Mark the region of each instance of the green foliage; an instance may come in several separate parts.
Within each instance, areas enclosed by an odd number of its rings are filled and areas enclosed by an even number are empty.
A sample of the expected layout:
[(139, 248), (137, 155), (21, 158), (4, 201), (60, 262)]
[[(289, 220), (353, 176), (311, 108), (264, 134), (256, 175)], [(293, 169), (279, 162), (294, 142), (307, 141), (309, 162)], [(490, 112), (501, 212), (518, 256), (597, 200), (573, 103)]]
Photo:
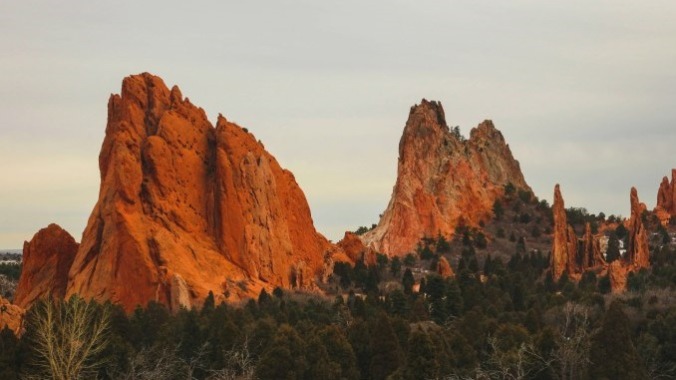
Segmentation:
[(606, 251), (606, 262), (610, 263), (620, 258), (619, 241), (616, 234), (611, 234), (609, 237), (607, 250)]
[(401, 259), (397, 256), (395, 256), (390, 262), (390, 272), (393, 276), (397, 277), (400, 275), (402, 267), (402, 263)]
[(415, 331), (410, 336), (408, 343), (408, 350), (406, 356), (406, 365), (403, 374), (404, 379), (435, 379), (439, 377), (440, 364), (437, 359), (438, 351), (434, 346), (430, 337), (428, 334), (420, 331)]
[(619, 223), (614, 232), (614, 236), (618, 239), (625, 239), (628, 235), (628, 231), (624, 225), (623, 223)]
[(501, 201), (500, 200), (496, 200), (493, 205), (493, 208), (492, 208), (495, 219), (500, 220), (501, 220), (504, 215), (504, 208)]
[(439, 253), (446, 253), (450, 252), (450, 246), (448, 242), (443, 235), (438, 235), (437, 241), (436, 244), (436, 252)]
[(372, 224), (372, 225), (370, 228), (365, 226), (361, 226), (357, 228), (354, 232), (357, 235), (362, 235), (372, 230), (377, 226), (376, 224)]
[(530, 203), (535, 197), (533, 196), (532, 192), (523, 189), (519, 189), (518, 192), (518, 196), (521, 201), (526, 204)]
[(510, 182), (508, 182), (504, 187), (505, 194), (506, 196), (511, 197), (516, 191), (516, 189), (514, 185)]
[(279, 327), (271, 343), (264, 351), (258, 364), (257, 371), (257, 375), (262, 379), (280, 379), (291, 380), (304, 378), (305, 372), (310, 367), (306, 355), (306, 343), (292, 326), (285, 324)]
[(371, 360), (369, 367), (369, 373), (372, 379), (377, 380), (384, 380), (399, 367), (404, 357), (398, 339), (386, 314), (381, 313), (372, 327), (370, 336)]
[(610, 306), (606, 312), (600, 329), (593, 339), (590, 354), (590, 359), (593, 364), (590, 368), (590, 374), (593, 379), (648, 379), (647, 372), (632, 341), (629, 321), (622, 309), (622, 305), (615, 300)]
[[(672, 247), (665, 246), (651, 255), (652, 268), (632, 275), (628, 280), (629, 295), (625, 305), (613, 306), (602, 312), (610, 287), (609, 277), (588, 272), (576, 283), (565, 274), (557, 285), (548, 271), (549, 257), (538, 252), (516, 252), (504, 263), (501, 254), (475, 250), (479, 236), (476, 230), (462, 228), (471, 243), (459, 249), (461, 236), (451, 243), (453, 253), (444, 255), (458, 264), (455, 277), (445, 279), (405, 265), (406, 259), (392, 258), (381, 268), (367, 268), (362, 261), (353, 266), (336, 262), (330, 290), (345, 288), (328, 297), (279, 289), (261, 292), (256, 299), (233, 305), (218, 304), (213, 294), (207, 295), (202, 308), (171, 313), (165, 306), (153, 302), (129, 314), (110, 304), (110, 341), (102, 355), (107, 363), (97, 374), (102, 379), (132, 378), (131, 373), (160, 367), (171, 370), (171, 375), (151, 377), (206, 379), (217, 374), (231, 374), (231, 378), (248, 379), (254, 371), (258, 379), (365, 379), (480, 378), (479, 370), (490, 373), (495, 370), (515, 378), (519, 368), (529, 373), (525, 378), (545, 379), (562, 378), (562, 353), (583, 352), (575, 359), (579, 362), (606, 360), (590, 378), (639, 378), (649, 372), (654, 377), (673, 378), (668, 366), (676, 361), (676, 305), (672, 305), (676, 279), (676, 253)], [(12, 379), (27, 371), (33, 354), (29, 332), (20, 338), (6, 330), (0, 333), (0, 378)], [(563, 326), (569, 303), (586, 310), (587, 323)], [(573, 340), (585, 338), (591, 350), (570, 350)], [(438, 246), (438, 238), (423, 242), (434, 252)], [(621, 367), (624, 373), (611, 372), (610, 364)], [(620, 316), (618, 310), (631, 312), (632, 319)], [(412, 291), (416, 280), (420, 281), (420, 293)], [(529, 359), (522, 367), (517, 367), (518, 358)], [(608, 357), (620, 357), (623, 363), (613, 363)]]
[(486, 248), (488, 243), (486, 237), (484, 233), (480, 231), (477, 231), (474, 238), (474, 243), (475, 247), (482, 249)]
[(408, 267), (412, 267), (416, 264), (417, 260), (414, 254), (408, 253), (404, 258), (404, 262), (403, 260), (404, 265)]
[(4, 275), (10, 280), (14, 281), (18, 281), (22, 270), (22, 266), (23, 265), (19, 264), (0, 262), (0, 275)]
[(407, 268), (404, 273), (403, 277), (402, 278), (402, 283), (403, 289), (406, 294), (412, 294), (412, 289), (415, 282), (412, 272), (410, 268)]

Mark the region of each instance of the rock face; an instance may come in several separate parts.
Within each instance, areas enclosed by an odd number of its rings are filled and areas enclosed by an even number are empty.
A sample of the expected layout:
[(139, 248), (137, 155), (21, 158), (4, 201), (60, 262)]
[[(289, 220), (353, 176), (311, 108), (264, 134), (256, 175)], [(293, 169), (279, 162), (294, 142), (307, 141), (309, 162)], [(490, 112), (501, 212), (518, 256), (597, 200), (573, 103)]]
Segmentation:
[(377, 251), (390, 255), (404, 255), (412, 251), (422, 237), (442, 235), (448, 237), (453, 235), (458, 224), (463, 223), (469, 226), (476, 226), (481, 221), (491, 217), (494, 201), (503, 195), (505, 185), (511, 183), (517, 188), (531, 191), (520, 170), (519, 164), (514, 158), (501, 133), (496, 129), (491, 121), (485, 121), (471, 131), (469, 140), (464, 140), (457, 130), (450, 130), (446, 123), (444, 111), (440, 103), (423, 99), (420, 105), (412, 106), (399, 146), (398, 175), (391, 199), (376, 228), (362, 236), (362, 240)]
[(554, 192), (554, 199), (552, 208), (554, 223), (554, 233), (551, 257), (551, 263), (552, 275), (555, 281), (558, 281), (564, 272), (567, 271), (569, 276), (577, 272), (577, 252), (578, 242), (576, 234), (572, 227), (568, 224), (563, 197), (562, 197), (559, 184), (556, 184)]
[(623, 264), (620, 260), (616, 260), (608, 265), (607, 272), (608, 276), (610, 280), (611, 288), (614, 293), (618, 293), (624, 291), (626, 287), (629, 271), (630, 271), (628, 266)]
[(452, 268), (447, 260), (444, 256), (441, 256), (438, 261), (437, 264), (437, 273), (443, 278), (445, 278), (454, 277), (455, 275)]
[(657, 198), (657, 204), (655, 210), (657, 216), (664, 225), (668, 224), (672, 217), (676, 216), (676, 188), (675, 184), (676, 180), (676, 169), (672, 169), (671, 178), (671, 183), (666, 176), (663, 178), (658, 191)]
[[(555, 281), (559, 280), (564, 271), (568, 272), (570, 279), (579, 280), (584, 272), (591, 270), (600, 274), (607, 273), (610, 279), (611, 287), (614, 292), (622, 292), (626, 287), (628, 273), (650, 267), (648, 242), (646, 231), (643, 225), (641, 215), (646, 209), (645, 205), (639, 201), (636, 189), (632, 188), (630, 193), (631, 209), (631, 218), (627, 221), (629, 234), (629, 239), (626, 256), (609, 264), (605, 260), (601, 251), (600, 237), (593, 236), (590, 223), (585, 224), (585, 232), (581, 241), (581, 253), (577, 250), (579, 241), (572, 227), (567, 224), (565, 208), (558, 183), (555, 187), (553, 208), (554, 224), (554, 236), (552, 248), (550, 270)], [(581, 257), (576, 256), (580, 253)]]
[(20, 335), (22, 332), (22, 328), (23, 318), (25, 311), (20, 307), (16, 305), (12, 304), (7, 300), (0, 296), (0, 331), (7, 327), (15, 333), (15, 334)]
[(173, 309), (199, 304), (211, 290), (219, 300), (235, 299), (258, 294), (261, 288), (286, 287), (314, 287), (314, 278), (323, 276), (332, 263), (330, 255), (336, 249), (324, 237), (316, 232), (305, 196), (289, 171), (282, 169), (278, 163), (248, 131), (220, 116), (214, 128), (208, 120), (204, 111), (190, 103), (175, 86), (170, 91), (160, 78), (145, 73), (124, 78), (121, 95), (111, 95), (108, 105), (108, 121), (99, 161), (101, 180), (99, 199), (92, 212), (67, 278), (66, 296), (73, 294), (120, 303), (127, 311), (153, 300), (169, 305)]
[(645, 209), (645, 205), (639, 202), (639, 201), (636, 189), (632, 187), (630, 195), (631, 205), (631, 216), (629, 222), (629, 234), (626, 261), (636, 268), (646, 268), (650, 266), (648, 241), (646, 231), (642, 221), (642, 213)]
[(354, 233), (347, 231), (344, 235), (343, 239), (338, 242), (337, 245), (347, 256), (352, 263), (362, 259), (368, 248), (364, 245), (359, 236)]
[(592, 234), (591, 224), (588, 221), (585, 226), (585, 233), (582, 240), (582, 259), (581, 268), (582, 272), (592, 268), (605, 265), (605, 260), (601, 250), (600, 239)]
[(21, 277), (14, 298), (14, 303), (25, 309), (37, 299), (49, 296), (56, 298), (63, 298), (66, 293), (67, 283), (69, 270), (77, 252), (79, 245), (70, 234), (54, 223), (41, 230), (34, 235), (30, 242), (24, 242), (23, 253), (23, 265)]

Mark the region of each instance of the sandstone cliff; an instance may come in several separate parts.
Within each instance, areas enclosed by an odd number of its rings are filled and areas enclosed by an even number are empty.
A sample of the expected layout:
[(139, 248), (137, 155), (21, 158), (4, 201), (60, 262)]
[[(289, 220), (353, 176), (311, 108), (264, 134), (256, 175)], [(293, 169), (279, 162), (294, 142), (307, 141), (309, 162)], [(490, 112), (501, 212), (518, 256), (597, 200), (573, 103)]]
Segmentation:
[(632, 187), (630, 195), (631, 207), (631, 216), (629, 222), (629, 234), (626, 261), (636, 268), (646, 268), (650, 266), (648, 241), (646, 231), (642, 221), (642, 214), (645, 209), (645, 205), (639, 202), (639, 201), (636, 189)]
[(642, 214), (646, 209), (645, 205), (639, 201), (636, 189), (632, 188), (630, 193), (631, 209), (631, 217), (626, 222), (629, 232), (627, 252), (625, 256), (611, 263), (607, 263), (601, 252), (600, 239), (592, 234), (591, 225), (586, 223), (585, 232), (581, 241), (581, 253), (577, 249), (579, 240), (571, 226), (567, 224), (565, 208), (558, 183), (555, 188), (553, 208), (554, 224), (554, 235), (552, 247), (550, 270), (555, 281), (559, 280), (564, 271), (568, 272), (569, 277), (573, 280), (579, 280), (585, 271), (593, 271), (601, 275), (608, 275), (613, 292), (620, 292), (626, 289), (627, 277), (630, 273), (650, 266), (648, 241), (646, 231), (641, 218)]
[[(306, 199), (290, 172), (281, 168), (277, 162), (247, 130), (219, 116), (215, 128), (207, 119), (205, 112), (184, 98), (177, 86), (169, 90), (160, 78), (146, 73), (124, 78), (121, 95), (112, 95), (108, 103), (108, 122), (99, 160), (101, 183), (98, 201), (93, 210), (72, 264), (58, 261), (59, 254), (29, 242), (28, 252), (39, 251), (44, 255), (39, 261), (43, 264), (54, 263), (55, 273), (40, 275), (38, 286), (43, 279), (66, 297), (73, 294), (120, 303), (127, 311), (153, 300), (169, 305), (173, 309), (191, 306), (202, 301), (209, 291), (213, 291), (218, 300), (235, 299), (258, 294), (261, 288), (286, 287), (312, 288), (316, 277), (323, 277), (332, 266), (331, 255), (336, 249), (315, 230)], [(21, 280), (27, 284), (20, 299), (24, 305), (48, 291), (40, 288), (25, 295), (37, 282), (28, 272)]]
[(447, 278), (456, 276), (452, 268), (447, 260), (444, 256), (441, 256), (438, 261), (437, 264), (437, 273), (443, 278)]
[(564, 202), (558, 183), (554, 191), (554, 199), (552, 209), (554, 224), (553, 241), (551, 255), (551, 263), (552, 275), (555, 281), (558, 281), (564, 272), (567, 270), (569, 277), (578, 272), (577, 259), (577, 254), (578, 240), (574, 230), (568, 223)]
[(411, 108), (399, 146), (398, 174), (391, 199), (376, 228), (361, 236), (366, 245), (388, 255), (404, 255), (414, 250), (421, 237), (442, 235), (448, 237), (453, 235), (456, 227), (461, 221), (469, 226), (477, 226), (479, 222), (491, 218), (494, 201), (503, 195), (505, 185), (511, 183), (517, 188), (530, 191), (520, 170), (519, 164), (514, 158), (501, 133), (496, 129), (491, 121), (485, 121), (471, 131), (470, 138), (466, 140), (447, 126), (444, 111), (440, 103), (423, 99), (422, 103)]
[(591, 224), (588, 221), (585, 226), (585, 232), (582, 241), (582, 258), (581, 271), (583, 272), (589, 269), (605, 265), (605, 260), (601, 251), (600, 241), (598, 237), (592, 234)]
[(654, 211), (663, 225), (667, 225), (672, 217), (676, 216), (676, 188), (675, 184), (676, 180), (676, 169), (672, 169), (671, 178), (671, 183), (666, 176), (663, 178), (658, 191), (657, 198), (657, 204)]
[(21, 275), (14, 298), (14, 303), (22, 308), (26, 308), (36, 300), (45, 297), (63, 298), (66, 292), (69, 270), (78, 250), (78, 244), (71, 235), (56, 224), (50, 224), (49, 226), (41, 230), (34, 235), (30, 242), (24, 242), (23, 253), (23, 265)]
[(18, 306), (9, 302), (9, 301), (0, 296), (0, 331), (6, 327), (13, 331), (16, 335), (21, 335), (23, 327), (23, 318), (25, 310)]
[(346, 262), (354, 263), (359, 260), (365, 259), (365, 256), (370, 249), (365, 246), (359, 237), (359, 236), (352, 232), (346, 231), (343, 238), (337, 244), (337, 245), (347, 257), (347, 260), (341, 260)]

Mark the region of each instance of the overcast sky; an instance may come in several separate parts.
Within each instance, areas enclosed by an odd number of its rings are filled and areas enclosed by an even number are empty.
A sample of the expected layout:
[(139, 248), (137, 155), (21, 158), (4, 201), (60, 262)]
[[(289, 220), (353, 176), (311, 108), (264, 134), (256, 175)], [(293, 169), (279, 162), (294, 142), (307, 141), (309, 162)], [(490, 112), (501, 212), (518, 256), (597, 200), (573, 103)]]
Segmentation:
[(424, 98), (442, 101), (450, 125), (459, 125), (464, 134), (485, 119), (492, 119), (505, 136), (535, 194), (551, 202), (554, 184), (560, 183), (567, 206), (586, 207), (589, 211), (628, 215), (630, 186), (634, 185), (649, 208), (654, 207), (659, 180), (676, 165), (676, 4), (673, 0), (643, 2), (623, 1), (398, 1), (323, 1), (243, 1), (183, 2), (175, 6), (166, 1), (1, 1), (0, 11), (0, 248), (18, 248), (39, 229), (55, 221), (79, 239), (99, 193), (98, 153), (103, 139), (108, 95), (119, 92), (123, 76), (147, 71), (162, 77), (169, 86), (175, 84), (214, 121), (219, 112), (253, 132), (285, 168), (291, 169), (309, 201), (317, 229), (335, 241), (347, 230), (377, 222), (390, 197), (396, 174), (398, 143), (410, 106)]

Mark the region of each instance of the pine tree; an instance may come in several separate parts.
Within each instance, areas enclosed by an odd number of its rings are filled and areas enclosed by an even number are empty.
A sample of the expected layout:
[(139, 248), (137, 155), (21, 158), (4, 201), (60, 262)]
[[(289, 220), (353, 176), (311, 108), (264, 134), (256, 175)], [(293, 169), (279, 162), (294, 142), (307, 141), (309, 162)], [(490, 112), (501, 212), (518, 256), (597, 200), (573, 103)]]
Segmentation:
[(590, 374), (593, 379), (625, 380), (647, 379), (647, 373), (632, 341), (629, 320), (623, 311), (620, 302), (614, 301), (606, 312), (600, 329), (593, 339), (590, 354)]
[(421, 331), (416, 331), (411, 333), (408, 345), (406, 365), (403, 375), (404, 379), (434, 379), (438, 378), (440, 365), (437, 359), (435, 349), (429, 336), (425, 333)]
[(428, 278), (426, 292), (429, 298), (432, 319), (439, 324), (443, 324), (446, 320), (448, 315), (445, 299), (446, 291), (446, 285), (444, 281), (441, 277), (435, 275)]
[(334, 325), (329, 325), (320, 331), (319, 334), (321, 340), (331, 360), (339, 364), (340, 366), (340, 378), (350, 380), (359, 378), (356, 357), (352, 347), (341, 330)]
[(407, 268), (402, 278), (402, 282), (403, 288), (405, 293), (410, 295), (413, 291), (412, 289), (415, 282), (412, 272), (409, 267)]
[(285, 324), (280, 326), (271, 344), (266, 348), (261, 357), (257, 367), (257, 376), (262, 379), (298, 380), (303, 379), (308, 368), (305, 343), (293, 327)]
[(402, 352), (396, 335), (386, 314), (381, 313), (377, 318), (374, 325), (371, 330), (371, 351), (372, 355), (369, 370), (371, 377), (375, 380), (383, 380), (397, 369), (402, 362), (404, 356)]

